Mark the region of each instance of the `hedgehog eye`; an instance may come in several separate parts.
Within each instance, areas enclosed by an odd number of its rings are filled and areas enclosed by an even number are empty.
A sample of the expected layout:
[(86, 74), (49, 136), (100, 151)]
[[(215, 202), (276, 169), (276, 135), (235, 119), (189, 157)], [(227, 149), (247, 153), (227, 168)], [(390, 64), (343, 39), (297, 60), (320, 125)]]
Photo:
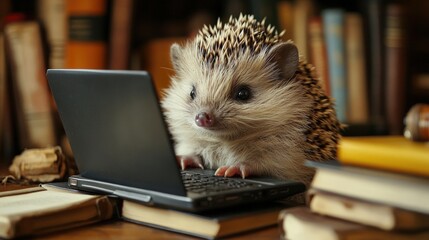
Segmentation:
[(235, 99), (239, 101), (246, 101), (250, 99), (251, 97), (251, 91), (249, 87), (247, 86), (240, 86), (237, 90), (235, 95)]
[(195, 86), (192, 86), (192, 91), (191, 89), (190, 96), (193, 101), (194, 100), (196, 96), (196, 91)]

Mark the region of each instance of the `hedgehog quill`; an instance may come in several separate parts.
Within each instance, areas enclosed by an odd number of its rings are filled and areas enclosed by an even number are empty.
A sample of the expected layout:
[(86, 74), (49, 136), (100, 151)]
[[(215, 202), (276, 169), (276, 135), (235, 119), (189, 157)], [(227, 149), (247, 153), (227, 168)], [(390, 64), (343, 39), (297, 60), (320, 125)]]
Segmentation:
[(292, 41), (282, 41), (282, 33), (278, 33), (275, 28), (257, 20), (251, 15), (241, 15), (237, 18), (231, 18), (224, 24), (219, 19), (216, 25), (203, 27), (196, 37), (182, 46), (176, 43), (171, 46), (170, 53), (175, 73), (162, 101), (165, 117), (175, 144), (175, 149), (182, 168), (196, 167), (216, 169), (215, 175), (229, 177), (237, 176), (266, 175), (284, 179), (294, 179), (309, 185), (315, 171), (303, 165), (304, 159), (322, 161), (335, 159), (340, 133), (341, 125), (337, 120), (333, 102), (323, 91), (313, 66), (300, 59), (297, 48)]

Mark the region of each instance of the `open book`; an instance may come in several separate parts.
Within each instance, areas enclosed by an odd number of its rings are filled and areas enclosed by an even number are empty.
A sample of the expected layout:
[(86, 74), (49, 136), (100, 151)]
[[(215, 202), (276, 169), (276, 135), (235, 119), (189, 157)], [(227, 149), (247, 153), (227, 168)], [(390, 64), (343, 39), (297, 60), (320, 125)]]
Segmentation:
[(89, 224), (112, 218), (115, 214), (115, 202), (106, 196), (94, 195), (72, 192), (48, 190), (41, 187), (35, 187), (35, 188), (5, 192), (2, 192), (0, 196), (0, 238), (11, 238), (46, 233)]

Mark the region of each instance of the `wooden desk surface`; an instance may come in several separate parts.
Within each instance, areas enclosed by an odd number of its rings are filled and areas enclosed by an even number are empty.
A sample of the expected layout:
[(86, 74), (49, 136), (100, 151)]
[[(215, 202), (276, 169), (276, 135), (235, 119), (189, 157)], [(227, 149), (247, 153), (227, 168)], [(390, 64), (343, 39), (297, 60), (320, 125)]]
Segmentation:
[[(120, 220), (112, 220), (71, 229), (31, 238), (32, 239), (58, 239), (70, 240), (77, 239), (75, 240), (94, 239), (144, 239), (173, 239), (184, 240), (199, 239), (190, 236), (144, 226)], [(277, 226), (273, 226), (229, 237), (228, 239), (233, 239), (237, 240), (242, 239), (259, 239), (263, 240), (276, 239), (280, 239), (280, 234)], [(14, 184), (7, 184), (5, 185), (1, 184), (0, 191), (6, 191), (34, 186), (35, 185), (21, 186)], [(0, 176), (8, 175), (8, 172), (5, 166), (2, 166), (0, 160)]]

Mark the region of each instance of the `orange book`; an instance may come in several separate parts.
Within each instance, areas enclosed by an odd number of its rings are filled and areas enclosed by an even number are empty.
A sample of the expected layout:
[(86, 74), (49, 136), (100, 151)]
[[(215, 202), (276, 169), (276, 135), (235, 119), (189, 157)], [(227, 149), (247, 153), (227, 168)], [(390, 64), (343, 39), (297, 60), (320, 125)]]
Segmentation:
[(145, 55), (144, 60), (145, 63), (144, 68), (148, 70), (151, 74), (152, 78), (154, 79), (155, 87), (157, 91), (160, 98), (163, 98), (163, 91), (170, 86), (170, 78), (174, 73), (170, 58), (170, 46), (174, 43), (182, 43), (187, 39), (181, 38), (165, 38), (163, 39), (155, 39), (149, 42), (145, 45), (144, 50)]
[(93, 0), (89, 1), (85, 0), (68, 0), (66, 5), (68, 20), (68, 39), (66, 45), (65, 68), (78, 68), (105, 69), (107, 66), (107, 28), (108, 24), (107, 19), (107, 0)]
[(402, 136), (397, 136), (391, 135), (389, 136), (373, 136), (351, 137), (343, 137), (338, 147), (338, 158), (341, 163), (345, 164), (391, 171), (424, 176), (429, 176), (429, 143), (411, 141)]

